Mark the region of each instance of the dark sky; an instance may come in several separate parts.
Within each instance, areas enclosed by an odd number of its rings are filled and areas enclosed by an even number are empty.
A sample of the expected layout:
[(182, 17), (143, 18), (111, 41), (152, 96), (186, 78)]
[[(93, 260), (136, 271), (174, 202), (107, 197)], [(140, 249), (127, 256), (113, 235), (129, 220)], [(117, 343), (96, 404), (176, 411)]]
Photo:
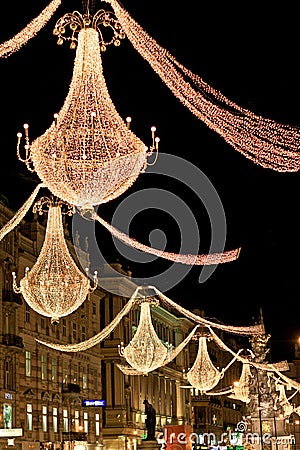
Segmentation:
[[(291, 345), (300, 334), (299, 317), (299, 271), (298, 256), (300, 248), (299, 224), (299, 173), (280, 173), (260, 167), (243, 157), (184, 108), (127, 40), (120, 47), (109, 49), (103, 57), (104, 72), (112, 99), (122, 117), (133, 116), (132, 128), (145, 142), (149, 142), (151, 125), (156, 124), (161, 141), (160, 151), (182, 157), (197, 166), (212, 182), (220, 197), (226, 214), (227, 226), (226, 250), (242, 246), (240, 260), (219, 266), (205, 283), (199, 284), (200, 267), (194, 267), (182, 281), (165, 293), (182, 305), (204, 309), (208, 317), (232, 324), (253, 324), (262, 306), (267, 332), (272, 334), (273, 358), (281, 357), (280, 349), (283, 343)], [(270, 2), (265, 3), (263, 12), (255, 2), (243, 3), (239, 9), (228, 1), (221, 6), (214, 2), (193, 2), (176, 4), (172, 1), (157, 1), (124, 0), (124, 5), (137, 21), (162, 45), (168, 49), (176, 58), (229, 98), (258, 114), (284, 123), (299, 125), (300, 115), (299, 59), (300, 35), (296, 13), (287, 1), (276, 6)], [(67, 93), (72, 73), (74, 54), (66, 45), (58, 47), (52, 32), (56, 20), (66, 12), (81, 8), (80, 1), (65, 0), (47, 26), (21, 50), (8, 58), (0, 60), (1, 92), (1, 121), (0, 125), (2, 158), (0, 183), (0, 191), (8, 197), (13, 208), (19, 208), (32, 191), (38, 179), (16, 160), (16, 134), (25, 122), (29, 122), (31, 137), (35, 138), (45, 131), (52, 121), (53, 114), (59, 110)], [(191, 192), (174, 181), (157, 176), (141, 175), (134, 185), (120, 198), (100, 207), (101, 215), (109, 221), (117, 205), (131, 194), (145, 188), (156, 187), (167, 189), (183, 200), (193, 212), (198, 223), (201, 236), (200, 254), (209, 249), (210, 227), (201, 203)], [(168, 240), (167, 250), (178, 251), (180, 242), (178, 227), (173, 219), (162, 212), (151, 210), (142, 212), (132, 221), (131, 235), (146, 243), (151, 229), (162, 228)], [(3, 21), (0, 32), (0, 43), (9, 38), (40, 12), (47, 2), (42, 0), (35, 2), (8, 2), (6, 14), (11, 19)], [(154, 274), (165, 269), (169, 263), (161, 260), (147, 264), (137, 264), (120, 256), (120, 261), (131, 268), (137, 277)], [(103, 229), (99, 234), (99, 243), (108, 261), (113, 261), (118, 255), (108, 234)]]

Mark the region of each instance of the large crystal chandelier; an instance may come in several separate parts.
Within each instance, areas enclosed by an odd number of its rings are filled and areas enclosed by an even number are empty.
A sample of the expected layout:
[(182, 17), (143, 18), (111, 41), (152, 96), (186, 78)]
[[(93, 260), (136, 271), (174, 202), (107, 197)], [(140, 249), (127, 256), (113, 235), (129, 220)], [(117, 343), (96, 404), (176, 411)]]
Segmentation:
[(168, 349), (166, 345), (164, 345), (158, 337), (153, 326), (151, 319), (150, 305), (158, 302), (150, 298), (149, 298), (141, 300), (141, 308), (139, 325), (134, 336), (130, 342), (125, 348), (122, 344), (119, 348), (120, 353), (131, 367), (144, 374), (154, 370), (159, 367), (162, 366), (167, 357)]
[[(13, 273), (13, 288), (16, 293), (21, 293), (30, 307), (43, 316), (51, 317), (51, 323), (57, 323), (59, 318), (70, 314), (76, 310), (84, 301), (91, 290), (95, 289), (97, 285), (97, 273), (94, 274), (94, 285), (91, 286), (88, 276), (83, 273), (79, 270), (70, 254), (64, 238), (62, 218), (62, 209), (63, 205), (61, 201), (55, 202), (47, 198), (43, 198), (35, 204), (35, 210), (42, 214), (42, 209), (48, 205), (48, 218), (44, 242), (38, 258), (31, 270), (27, 267), (25, 275), (20, 282), (20, 287), (17, 286), (15, 273)], [(66, 214), (72, 214), (72, 210), (67, 206)]]
[[(155, 127), (152, 128), (152, 145), (149, 151), (145, 145), (130, 129), (130, 117), (125, 121), (120, 117), (109, 95), (103, 73), (100, 51), (106, 47), (102, 40), (100, 46), (98, 29), (93, 29), (92, 25), (96, 26), (98, 22), (82, 20), (82, 28), (78, 34), (78, 43), (72, 79), (67, 97), (60, 111), (54, 115), (54, 121), (45, 133), (30, 143), (28, 132), (28, 124), (24, 124), (25, 140), (25, 156), (20, 155), (20, 145), (22, 134), (18, 132), (18, 146), (17, 151), (19, 158), (25, 162), (30, 171), (34, 171), (54, 195), (73, 205), (80, 207), (88, 207), (110, 201), (117, 197), (129, 188), (141, 172), (145, 170), (148, 156), (158, 144), (158, 138), (154, 137)], [(79, 24), (73, 23), (69, 24), (79, 29)], [(54, 29), (62, 32), (63, 25)], [(115, 39), (114, 43), (120, 43), (119, 39)], [(75, 44), (75, 38), (71, 41)]]

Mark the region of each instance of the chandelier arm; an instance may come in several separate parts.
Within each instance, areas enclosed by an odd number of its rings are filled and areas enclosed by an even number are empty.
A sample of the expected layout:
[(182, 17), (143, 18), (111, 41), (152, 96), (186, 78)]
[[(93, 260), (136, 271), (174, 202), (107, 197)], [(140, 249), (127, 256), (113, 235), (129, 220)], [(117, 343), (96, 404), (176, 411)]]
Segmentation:
[(135, 303), (135, 300), (140, 289), (139, 286), (134, 292), (131, 298), (123, 308), (107, 326), (101, 331), (97, 334), (91, 338), (85, 341), (81, 342), (77, 344), (67, 344), (65, 345), (53, 343), (36, 339), (37, 342), (48, 347), (64, 352), (76, 352), (83, 351), (92, 347), (96, 345), (106, 338), (117, 326), (125, 315), (127, 315)]
[(221, 377), (223, 377), (225, 372), (226, 372), (231, 365), (236, 361), (239, 355), (244, 349), (239, 349), (239, 350), (233, 358), (227, 365), (226, 367), (221, 370)]
[(148, 286), (148, 288), (153, 290), (157, 294), (159, 298), (185, 316), (195, 322), (206, 326), (207, 327), (212, 327), (226, 331), (232, 333), (239, 334), (252, 335), (261, 334), (263, 329), (261, 324), (250, 326), (246, 326), (240, 327), (236, 326), (224, 325), (212, 322), (202, 317), (195, 314), (179, 305), (165, 295), (161, 292), (154, 286)]
[(0, 231), (0, 241), (21, 222), (33, 204), (36, 197), (40, 189), (46, 186), (42, 183), (39, 183), (33, 192), (23, 205), (17, 212), (9, 222), (4, 225)]
[(5, 58), (9, 56), (13, 53), (17, 51), (25, 44), (37, 34), (47, 23), (61, 4), (61, 0), (52, 0), (48, 6), (35, 18), (24, 28), (18, 33), (15, 36), (1, 44), (0, 45), (0, 58)]
[(178, 100), (211, 129), (218, 134), (229, 144), (244, 156), (260, 166), (281, 172), (294, 172), (300, 170), (300, 155), (299, 151), (300, 137), (300, 129), (296, 127), (278, 123), (273, 120), (256, 115), (251, 111), (241, 107), (227, 98), (223, 94), (204, 82), (202, 78), (186, 68), (175, 59), (173, 55), (155, 41), (130, 15), (118, 0), (110, 0), (116, 16), (132, 45), (149, 64)]
[(14, 272), (12, 272), (13, 282), (13, 290), (15, 293), (19, 294), (21, 293), (21, 289), (18, 285), (17, 287), (16, 277), (16, 273)]
[(188, 265), (212, 265), (231, 262), (239, 258), (240, 248), (220, 253), (202, 254), (197, 255), (189, 254), (179, 254), (167, 252), (150, 247), (143, 244), (130, 237), (126, 234), (117, 229), (103, 219), (97, 214), (95, 212), (94, 219), (102, 225), (115, 237), (127, 245), (136, 249), (171, 261)]
[(212, 396), (217, 395), (215, 396), (222, 395), (227, 395), (233, 392), (232, 388), (229, 389), (221, 391), (207, 391), (206, 394)]

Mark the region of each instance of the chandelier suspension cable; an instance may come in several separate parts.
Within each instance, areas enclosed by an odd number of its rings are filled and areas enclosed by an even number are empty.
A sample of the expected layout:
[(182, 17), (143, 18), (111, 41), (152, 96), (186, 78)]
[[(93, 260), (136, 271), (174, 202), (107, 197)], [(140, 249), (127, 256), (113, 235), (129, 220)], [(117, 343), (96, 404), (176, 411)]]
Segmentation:
[(66, 352), (75, 352), (84, 351), (98, 344), (106, 338), (118, 325), (124, 316), (125, 316), (129, 313), (136, 301), (138, 297), (138, 293), (141, 288), (142, 287), (138, 287), (134, 292), (130, 299), (122, 309), (108, 325), (96, 335), (82, 342), (75, 344), (58, 344), (37, 339), (35, 340), (39, 343), (59, 351)]
[(37, 34), (47, 23), (61, 4), (61, 0), (52, 0), (48, 6), (35, 18), (24, 28), (18, 33), (15, 36), (1, 44), (0, 45), (0, 58), (4, 58), (8, 57), (13, 53), (17, 51), (25, 44)]
[(171, 361), (177, 357), (178, 355), (183, 349), (191, 340), (194, 336), (199, 327), (199, 325), (196, 325), (187, 337), (176, 347), (169, 352), (165, 361), (163, 364), (163, 366), (168, 364)]
[(197, 255), (189, 254), (178, 254), (164, 251), (150, 247), (137, 241), (121, 231), (117, 229), (103, 219), (97, 214), (95, 212), (94, 219), (102, 225), (115, 237), (127, 245), (141, 251), (178, 263), (189, 265), (213, 265), (231, 262), (238, 259), (241, 249), (238, 248), (220, 253), (202, 254)]
[(37, 195), (42, 187), (46, 187), (43, 183), (39, 183), (33, 192), (23, 205), (17, 212), (10, 221), (5, 224), (0, 231), (0, 241), (21, 222), (33, 204)]
[(256, 335), (262, 333), (263, 329), (261, 324), (257, 324), (252, 326), (233, 326), (214, 323), (182, 307), (169, 298), (161, 292), (154, 286), (148, 286), (148, 288), (154, 290), (157, 296), (168, 305), (175, 309), (181, 314), (185, 316), (194, 322), (201, 324), (209, 328), (212, 327), (231, 333), (235, 334)]
[(181, 103), (191, 111), (198, 119), (202, 121), (211, 129), (219, 135), (236, 150), (256, 164), (281, 172), (292, 172), (300, 170), (300, 155), (299, 151), (300, 139), (300, 128), (278, 123), (273, 120), (259, 116), (248, 110), (239, 106), (208, 84), (199, 76), (195, 74), (178, 62), (171, 53), (157, 43), (130, 15), (117, 0), (107, 0), (112, 6), (123, 29), (133, 46), (148, 63)]

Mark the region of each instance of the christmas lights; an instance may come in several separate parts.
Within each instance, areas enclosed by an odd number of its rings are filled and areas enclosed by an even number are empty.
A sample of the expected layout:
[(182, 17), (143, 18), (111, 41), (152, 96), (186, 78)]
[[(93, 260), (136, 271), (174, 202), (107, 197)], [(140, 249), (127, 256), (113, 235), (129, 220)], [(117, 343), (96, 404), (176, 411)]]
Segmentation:
[[(88, 277), (78, 269), (68, 250), (64, 237), (62, 220), (61, 201), (54, 205), (49, 201), (48, 205), (49, 207), (47, 224), (44, 242), (39, 255), (32, 269), (27, 268), (25, 275), (20, 282), (20, 287), (17, 287), (16, 280), (16, 274), (13, 272), (13, 288), (16, 293), (21, 293), (28, 304), (31, 308), (43, 316), (51, 317), (51, 323), (58, 323), (60, 317), (68, 315), (76, 310), (84, 301), (89, 293), (97, 287), (97, 273), (94, 274), (94, 285), (92, 288)], [(45, 204), (46, 200), (42, 199), (37, 203), (37, 209), (40, 213), (42, 208)]]
[(139, 324), (134, 336), (127, 346), (125, 348), (122, 343), (119, 347), (120, 355), (124, 357), (129, 365), (134, 369), (144, 374), (154, 370), (162, 365), (167, 358), (168, 350), (167, 346), (161, 342), (156, 333), (151, 320), (150, 305), (156, 304), (150, 299), (146, 299), (141, 302), (141, 310)]
[(117, 229), (108, 223), (98, 215), (91, 212), (91, 216), (97, 221), (102, 225), (114, 236), (126, 244), (138, 250), (178, 263), (189, 265), (213, 265), (231, 262), (239, 258), (240, 248), (219, 253), (203, 254), (198, 255), (188, 254), (178, 254), (164, 251), (153, 248), (139, 242)]
[(45, 187), (43, 183), (40, 183), (34, 190), (30, 197), (28, 198), (24, 204), (17, 212), (10, 221), (5, 224), (0, 231), (0, 241), (11, 231), (20, 223), (27, 213), (33, 204), (36, 197), (42, 187)]
[(120, 23), (126, 35), (134, 47), (149, 64), (177, 98), (199, 119), (215, 132), (219, 134), (231, 146), (253, 162), (263, 167), (282, 172), (291, 172), (298, 171), (300, 167), (300, 132), (300, 128), (278, 123), (273, 120), (259, 116), (248, 110), (239, 106), (227, 98), (221, 93), (203, 81), (201, 77), (193, 73), (181, 64), (165, 49), (158, 44), (129, 14), (117, 0), (109, 0)]
[(12, 38), (4, 43), (0, 44), (0, 57), (7, 57), (18, 50), (38, 33), (47, 23), (60, 5), (62, 0), (52, 0), (48, 6), (35, 18), (23, 29)]
[(47, 131), (31, 143), (28, 136), (28, 125), (25, 123), (25, 158), (20, 157), (20, 144), (21, 134), (18, 134), (17, 152), (20, 159), (24, 161), (29, 169), (35, 171), (40, 178), (54, 195), (69, 203), (78, 207), (96, 205), (109, 201), (120, 195), (133, 184), (140, 173), (144, 171), (149, 153), (147, 148), (143, 143), (128, 127), (118, 114), (108, 92), (102, 70), (98, 32), (92, 28), (83, 28), (79, 33), (73, 75), (68, 94), (60, 111), (55, 116), (53, 123)]
[(253, 376), (251, 372), (249, 363), (244, 363), (242, 367), (242, 371), (238, 382), (234, 383), (233, 388), (233, 394), (228, 397), (238, 400), (239, 400), (245, 403), (249, 403), (250, 401), (250, 381)]

